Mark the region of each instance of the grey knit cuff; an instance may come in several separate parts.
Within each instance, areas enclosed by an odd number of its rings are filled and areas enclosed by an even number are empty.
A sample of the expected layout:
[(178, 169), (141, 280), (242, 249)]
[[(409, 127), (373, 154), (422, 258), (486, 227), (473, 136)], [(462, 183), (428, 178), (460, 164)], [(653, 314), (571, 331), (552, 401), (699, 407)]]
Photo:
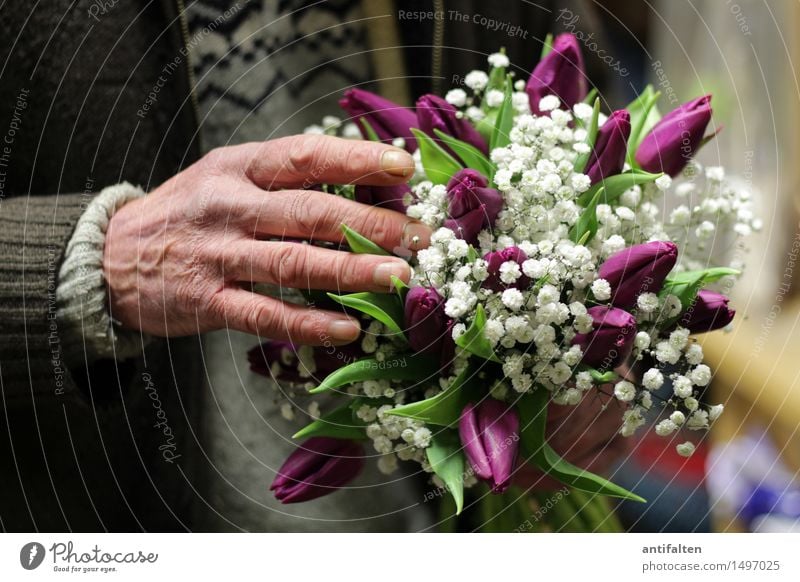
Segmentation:
[(123, 329), (111, 320), (107, 305), (107, 291), (103, 274), (103, 260), (105, 236), (110, 220), (114, 213), (126, 203), (145, 195), (143, 190), (126, 182), (104, 188), (88, 205), (78, 221), (74, 232), (67, 246), (64, 260), (59, 272), (59, 282), (56, 293), (57, 317), (62, 326), (66, 360), (75, 365), (83, 364), (84, 358), (89, 363), (99, 359), (110, 358), (122, 360), (139, 355), (149, 338), (140, 331)]

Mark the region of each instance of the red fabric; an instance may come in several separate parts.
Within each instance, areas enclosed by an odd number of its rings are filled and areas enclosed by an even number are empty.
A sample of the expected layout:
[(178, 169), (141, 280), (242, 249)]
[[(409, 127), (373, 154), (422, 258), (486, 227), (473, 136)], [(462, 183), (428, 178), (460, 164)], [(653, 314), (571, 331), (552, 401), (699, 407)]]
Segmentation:
[(634, 448), (632, 454), (638, 463), (648, 472), (652, 472), (659, 477), (666, 480), (676, 479), (681, 484), (688, 485), (702, 483), (705, 478), (705, 470), (708, 448), (704, 442), (695, 443), (696, 449), (693, 455), (687, 458), (679, 455), (675, 449), (676, 444), (692, 439), (686, 438), (685, 434), (678, 433), (678, 436), (672, 439), (667, 439), (651, 433), (645, 435)]

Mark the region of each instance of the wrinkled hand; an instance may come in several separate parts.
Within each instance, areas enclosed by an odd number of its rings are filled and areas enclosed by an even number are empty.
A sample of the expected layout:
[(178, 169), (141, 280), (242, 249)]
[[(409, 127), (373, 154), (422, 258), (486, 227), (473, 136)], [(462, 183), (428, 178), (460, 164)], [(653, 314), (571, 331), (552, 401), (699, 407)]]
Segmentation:
[[(556, 452), (574, 465), (595, 472), (601, 472), (627, 451), (631, 440), (618, 434), (623, 408), (615, 398), (592, 388), (577, 406), (549, 404), (546, 432), (546, 440)], [(564, 485), (528, 464), (520, 464), (515, 474), (514, 483), (519, 486), (536, 490), (556, 490)], [(613, 386), (605, 385), (603, 392), (613, 392)]]
[(305, 189), (317, 183), (387, 185), (403, 183), (413, 174), (414, 160), (404, 151), (378, 143), (345, 140), (326, 136), (294, 136), (261, 143), (252, 143), (216, 149), (145, 196), (122, 207), (111, 219), (106, 238), (103, 269), (109, 292), (111, 315), (125, 326), (159, 336), (177, 336), (230, 328), (262, 336), (305, 344), (346, 343), (359, 336), (358, 322), (346, 315), (288, 303), (246, 290), (251, 283), (269, 283), (286, 287), (352, 291), (389, 291), (392, 274), (408, 281), (410, 267), (401, 259), (385, 256), (359, 255), (292, 242), (267, 240), (286, 237), (338, 242), (343, 238), (340, 228), (343, 222), (389, 251), (399, 246), (413, 250), (427, 246), (431, 230), (400, 213), (360, 204), (329, 194)]

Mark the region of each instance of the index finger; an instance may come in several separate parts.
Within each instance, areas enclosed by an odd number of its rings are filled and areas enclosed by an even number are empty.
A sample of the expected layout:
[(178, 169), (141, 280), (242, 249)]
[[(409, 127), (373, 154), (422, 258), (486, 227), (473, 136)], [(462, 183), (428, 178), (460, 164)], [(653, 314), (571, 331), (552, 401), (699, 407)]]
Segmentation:
[(342, 184), (393, 185), (406, 182), (414, 172), (414, 160), (405, 150), (375, 142), (345, 139), (322, 135), (296, 135), (260, 143), (249, 143), (226, 148), (242, 168), (247, 178), (260, 188), (268, 190), (286, 188), (308, 188), (316, 184)]
[(413, 251), (428, 247), (432, 230), (428, 226), (399, 212), (379, 207), (362, 204), (336, 195), (309, 190), (283, 190), (266, 195), (251, 186), (248, 191), (240, 193), (241, 209), (237, 213), (252, 233), (262, 236), (275, 236), (340, 242), (342, 238), (342, 224), (346, 225), (390, 252)]

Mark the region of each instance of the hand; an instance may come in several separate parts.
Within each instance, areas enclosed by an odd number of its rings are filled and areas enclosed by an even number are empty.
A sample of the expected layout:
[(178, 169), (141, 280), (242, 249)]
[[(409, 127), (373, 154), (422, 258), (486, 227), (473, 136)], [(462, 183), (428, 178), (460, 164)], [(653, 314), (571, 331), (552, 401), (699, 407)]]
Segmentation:
[[(605, 385), (602, 392), (598, 389), (591, 389), (577, 406), (549, 404), (546, 432), (546, 440), (556, 452), (574, 465), (594, 472), (603, 471), (628, 450), (631, 439), (621, 436), (618, 432), (622, 423), (621, 418), (623, 410), (618, 400), (607, 394), (610, 390), (613, 395), (613, 385)], [(519, 466), (515, 474), (514, 483), (519, 486), (541, 491), (554, 490), (564, 485), (544, 474), (532, 465), (525, 464)]]
[(358, 321), (343, 314), (295, 305), (246, 290), (253, 283), (343, 291), (389, 291), (392, 274), (407, 282), (410, 274), (407, 262), (395, 257), (353, 254), (294, 242), (264, 240), (286, 237), (338, 242), (343, 238), (340, 228), (343, 222), (389, 251), (400, 246), (413, 251), (428, 245), (430, 229), (400, 213), (360, 204), (329, 194), (303, 189), (319, 183), (389, 185), (405, 182), (413, 172), (413, 158), (402, 150), (376, 143), (321, 136), (294, 136), (261, 143), (252, 143), (216, 149), (145, 196), (122, 207), (112, 218), (106, 236), (103, 271), (109, 290), (111, 315), (125, 326), (159, 336), (178, 336), (230, 328), (266, 337), (313, 345), (349, 343), (359, 336)]

